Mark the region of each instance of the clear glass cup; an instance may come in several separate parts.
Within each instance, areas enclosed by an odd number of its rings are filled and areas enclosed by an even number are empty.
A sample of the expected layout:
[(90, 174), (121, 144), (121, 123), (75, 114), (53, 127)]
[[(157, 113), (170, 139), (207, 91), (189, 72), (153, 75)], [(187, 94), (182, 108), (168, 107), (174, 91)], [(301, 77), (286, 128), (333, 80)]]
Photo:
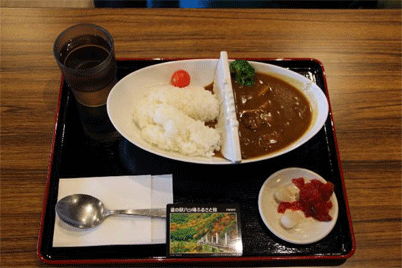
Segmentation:
[(63, 78), (71, 90), (75, 98), (79, 112), (82, 125), (86, 134), (91, 138), (101, 141), (108, 141), (115, 138), (118, 134), (107, 116), (106, 105), (107, 98), (110, 91), (117, 81), (117, 67), (115, 57), (114, 44), (113, 39), (110, 33), (102, 27), (91, 24), (79, 24), (66, 29), (59, 35), (55, 41), (53, 50), (54, 56), (62, 73)]

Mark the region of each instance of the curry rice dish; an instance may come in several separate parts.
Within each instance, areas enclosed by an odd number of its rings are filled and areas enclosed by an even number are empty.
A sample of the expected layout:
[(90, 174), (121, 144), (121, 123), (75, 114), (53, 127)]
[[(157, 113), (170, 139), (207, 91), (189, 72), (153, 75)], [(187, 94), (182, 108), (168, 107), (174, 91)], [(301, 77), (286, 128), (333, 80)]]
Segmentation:
[[(140, 129), (142, 138), (164, 150), (175, 151), (185, 155), (213, 157), (211, 156), (223, 157), (220, 151), (220, 134), (215, 128), (219, 111), (218, 103), (213, 91), (213, 83), (204, 88), (189, 86), (182, 89), (170, 85), (152, 89), (148, 95), (137, 108), (133, 115), (135, 122)], [(282, 80), (268, 74), (255, 73), (253, 86), (240, 86), (232, 75), (232, 85), (236, 108), (236, 113), (239, 124), (239, 138), (242, 160), (261, 156), (276, 152), (294, 143), (306, 133), (312, 121), (312, 113), (310, 105), (307, 99), (297, 88)]]

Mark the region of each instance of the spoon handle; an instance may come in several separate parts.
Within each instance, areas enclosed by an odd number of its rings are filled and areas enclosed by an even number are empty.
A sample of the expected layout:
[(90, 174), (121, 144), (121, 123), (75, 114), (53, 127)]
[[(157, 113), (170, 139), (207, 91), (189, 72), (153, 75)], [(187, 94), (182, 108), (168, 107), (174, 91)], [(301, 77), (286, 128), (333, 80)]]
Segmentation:
[(159, 209), (137, 209), (117, 210), (111, 210), (109, 211), (109, 215), (115, 214), (116, 215), (120, 214), (129, 215), (133, 215), (144, 216), (155, 217), (166, 218), (166, 209), (162, 208), (157, 208)]

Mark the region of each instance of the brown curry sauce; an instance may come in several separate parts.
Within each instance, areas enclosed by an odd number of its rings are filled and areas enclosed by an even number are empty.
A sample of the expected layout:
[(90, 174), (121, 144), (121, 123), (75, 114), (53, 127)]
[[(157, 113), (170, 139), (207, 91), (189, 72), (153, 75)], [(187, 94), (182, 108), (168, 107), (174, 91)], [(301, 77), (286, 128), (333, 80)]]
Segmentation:
[(260, 156), (277, 151), (291, 144), (301, 137), (307, 130), (311, 122), (312, 114), (310, 106), (306, 97), (294, 87), (283, 80), (267, 74), (256, 73), (254, 87), (239, 86), (232, 78), (232, 86), (234, 94), (237, 113), (237, 118), (239, 122), (239, 133), (242, 158), (245, 159)]
[[(281, 150), (296, 141), (306, 132), (310, 125), (312, 120), (312, 113), (310, 105), (307, 99), (298, 89), (284, 81), (268, 74), (256, 73), (255, 78), (255, 82), (253, 87), (239, 86), (232, 77), (232, 85), (235, 101), (237, 118), (239, 122), (239, 134), (242, 159), (246, 159), (261, 156)], [(213, 127), (216, 122), (209, 122), (208, 126)], [(212, 84), (205, 88), (212, 91)]]

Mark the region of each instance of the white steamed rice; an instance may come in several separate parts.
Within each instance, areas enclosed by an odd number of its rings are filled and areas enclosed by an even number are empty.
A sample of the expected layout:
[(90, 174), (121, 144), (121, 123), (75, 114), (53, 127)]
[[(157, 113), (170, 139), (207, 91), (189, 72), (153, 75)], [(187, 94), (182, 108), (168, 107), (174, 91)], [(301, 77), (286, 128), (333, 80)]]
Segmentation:
[(134, 110), (133, 119), (136, 124), (140, 129), (142, 138), (148, 142), (165, 150), (178, 152), (185, 155), (194, 156), (203, 156), (210, 157), (214, 155), (214, 151), (220, 149), (220, 133), (215, 129), (205, 126), (204, 122), (215, 120), (219, 112), (219, 103), (215, 96), (209, 91), (200, 86), (189, 86), (185, 88), (178, 88), (170, 85), (151, 88), (148, 95), (142, 99)]

